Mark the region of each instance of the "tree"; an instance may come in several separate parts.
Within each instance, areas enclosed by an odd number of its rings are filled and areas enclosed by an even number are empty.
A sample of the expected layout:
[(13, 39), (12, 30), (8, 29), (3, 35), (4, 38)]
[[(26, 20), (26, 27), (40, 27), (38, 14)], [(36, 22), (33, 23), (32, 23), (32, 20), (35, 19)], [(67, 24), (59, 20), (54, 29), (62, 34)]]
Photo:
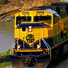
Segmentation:
[(8, 3), (8, 0), (2, 0), (2, 4), (4, 4)]

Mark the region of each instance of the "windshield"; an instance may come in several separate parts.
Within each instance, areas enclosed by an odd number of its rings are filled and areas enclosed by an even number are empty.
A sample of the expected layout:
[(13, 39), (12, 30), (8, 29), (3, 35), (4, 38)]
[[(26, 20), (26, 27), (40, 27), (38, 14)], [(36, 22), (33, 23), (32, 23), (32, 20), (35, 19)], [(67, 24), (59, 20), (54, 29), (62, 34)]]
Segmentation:
[(34, 16), (34, 22), (43, 21), (46, 23), (51, 24), (51, 16)]
[(16, 25), (18, 24), (22, 24), (20, 23), (26, 21), (30, 22), (31, 20), (31, 16), (18, 16), (16, 19)]

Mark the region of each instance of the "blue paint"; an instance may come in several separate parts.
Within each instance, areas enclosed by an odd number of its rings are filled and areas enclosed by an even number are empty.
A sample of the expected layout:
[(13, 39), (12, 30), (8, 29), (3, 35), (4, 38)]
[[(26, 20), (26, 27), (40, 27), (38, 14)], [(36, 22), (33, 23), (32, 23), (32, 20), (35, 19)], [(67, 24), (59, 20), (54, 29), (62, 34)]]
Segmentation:
[(38, 41), (34, 44), (34, 48), (37, 48), (37, 46), (39, 43), (39, 41)]
[(23, 27), (29, 27), (27, 26), (37, 27), (41, 26), (41, 27), (45, 26), (49, 26), (41, 23), (24, 23), (20, 25), (19, 24), (18, 28)]
[(23, 42), (20, 40), (18, 40), (19, 44), (19, 46), (20, 44), (22, 49), (23, 47)]
[(38, 55), (20, 55), (23, 57), (30, 57), (28, 56), (35, 57), (39, 57), (43, 54), (41, 53)]
[(47, 48), (44, 43), (42, 39), (41, 42), (41, 48), (45, 49), (46, 48)]
[(53, 47), (53, 38), (51, 38), (48, 40), (48, 44), (51, 46), (49, 47)]
[[(51, 46), (49, 47), (53, 47), (53, 38), (49, 39), (45, 39), (45, 41)], [(42, 49), (46, 49), (47, 48), (42, 40), (41, 41), (41, 47)], [(26, 49), (32, 49), (32, 47), (29, 47), (28, 43), (27, 45), (26, 42), (24, 42), (25, 48)], [(23, 48), (23, 41), (19, 40), (18, 41), (20, 46), (21, 44), (21, 48)], [(35, 44), (34, 42), (34, 47), (36, 50), (38, 43), (39, 45), (39, 41), (38, 40)], [(15, 46), (16, 50), (17, 48), (17, 43)], [(17, 41), (17, 40), (16, 39), (16, 41)]]
[[(49, 39), (43, 39), (51, 46), (49, 47), (53, 47), (53, 38)], [(42, 44), (41, 48), (46, 49), (47, 48), (42, 39), (41, 41), (41, 46)]]
[[(23, 41), (19, 40), (18, 41), (19, 43), (18, 44), (22, 46), (20, 47), (23, 48)], [(29, 45), (27, 45), (24, 41), (25, 48), (29, 49), (28, 48), (30, 49)], [(17, 49), (17, 44), (15, 45), (15, 49)], [(17, 41), (16, 39), (15, 41)]]

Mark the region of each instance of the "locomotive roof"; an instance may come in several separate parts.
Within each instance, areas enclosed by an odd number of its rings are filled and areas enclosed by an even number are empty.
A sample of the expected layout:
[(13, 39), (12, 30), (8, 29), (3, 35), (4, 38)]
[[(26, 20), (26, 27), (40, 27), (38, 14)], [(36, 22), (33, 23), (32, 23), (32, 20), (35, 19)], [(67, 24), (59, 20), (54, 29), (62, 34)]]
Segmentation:
[(52, 9), (57, 7), (62, 8), (68, 7), (68, 2), (58, 2), (54, 3), (51, 3), (51, 5), (46, 6), (48, 5), (42, 6), (35, 7), (28, 9), (31, 10), (39, 10), (50, 9), (48, 8)]
[(51, 9), (46, 9), (45, 11), (49, 12), (57, 16), (59, 16), (59, 14), (55, 11), (54, 11)]
[(61, 5), (59, 6), (65, 5), (63, 6), (68, 6), (68, 2), (58, 2), (54, 3), (52, 3), (50, 4), (54, 6)]

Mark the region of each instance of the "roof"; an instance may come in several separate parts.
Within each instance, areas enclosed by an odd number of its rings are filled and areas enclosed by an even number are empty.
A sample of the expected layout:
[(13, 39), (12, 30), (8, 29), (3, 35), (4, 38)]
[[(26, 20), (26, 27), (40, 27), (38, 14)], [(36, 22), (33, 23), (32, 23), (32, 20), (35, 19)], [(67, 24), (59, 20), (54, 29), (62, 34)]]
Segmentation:
[(51, 3), (51, 5), (56, 6), (58, 5), (63, 6), (61, 5), (65, 6), (68, 5), (68, 2), (54, 2), (56, 3)]
[(57, 16), (59, 16), (59, 14), (55, 11), (54, 11), (51, 9), (46, 9), (45, 11), (49, 12)]

